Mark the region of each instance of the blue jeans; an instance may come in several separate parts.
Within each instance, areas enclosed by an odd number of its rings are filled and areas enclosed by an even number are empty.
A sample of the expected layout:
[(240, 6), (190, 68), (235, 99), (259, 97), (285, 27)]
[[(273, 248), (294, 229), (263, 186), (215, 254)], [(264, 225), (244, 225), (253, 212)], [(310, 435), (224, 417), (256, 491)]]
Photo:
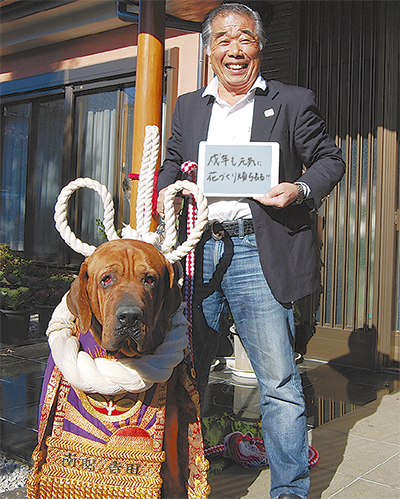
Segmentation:
[[(195, 365), (200, 387), (206, 378), (207, 383), (209, 368), (215, 352), (215, 339), (218, 335), (220, 317), (228, 303), (238, 332), (254, 369), (260, 389), (263, 437), (271, 471), (271, 498), (274, 499), (284, 492), (295, 494), (302, 498), (306, 498), (309, 487), (308, 454), (308, 444), (305, 405), (300, 376), (294, 358), (293, 350), (294, 336), (294, 320), (292, 308), (283, 306), (274, 299), (261, 268), (254, 234), (230, 238), (233, 244), (233, 254), (232, 259), (223, 276), (219, 288), (203, 300), (197, 307), (203, 314), (209, 328), (203, 339), (194, 321), (194, 349)], [(204, 244), (203, 255), (203, 283), (209, 282), (224, 251), (224, 242), (210, 239)]]

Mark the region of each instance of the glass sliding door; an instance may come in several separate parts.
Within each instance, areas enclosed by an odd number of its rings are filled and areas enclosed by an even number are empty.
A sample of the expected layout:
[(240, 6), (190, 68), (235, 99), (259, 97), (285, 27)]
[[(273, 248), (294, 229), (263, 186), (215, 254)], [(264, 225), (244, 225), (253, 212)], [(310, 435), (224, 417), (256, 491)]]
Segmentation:
[(26, 186), (29, 120), (31, 104), (16, 104), (3, 107), (3, 146), (1, 180), (0, 228), (0, 242), (8, 244), (13, 250), (24, 251), (24, 234)]
[(53, 101), (39, 102), (37, 113), (37, 132), (36, 147), (34, 155), (34, 183), (32, 203), (33, 209), (32, 253), (39, 256), (57, 254), (60, 237), (54, 226), (54, 206), (61, 188), (62, 168), (62, 152), (64, 117), (64, 104), (63, 99)]
[[(133, 126), (134, 96), (134, 86), (105, 92), (76, 96), (75, 119), (76, 160), (77, 177), (88, 177), (97, 181), (106, 186), (108, 190), (113, 196), (118, 222), (129, 223), (129, 201), (122, 193), (122, 182), (125, 176), (131, 171)], [(75, 223), (77, 233), (84, 242), (97, 246), (105, 241), (95, 220), (103, 221), (104, 206), (97, 193), (88, 189), (82, 189), (77, 194), (77, 201)]]
[[(49, 73), (40, 78), (39, 87), (29, 79), (23, 82), (24, 95), (20, 94), (10, 85), (2, 88), (0, 159), (0, 243), (5, 243), (15, 250), (23, 252), (25, 258), (52, 265), (74, 265), (80, 262), (80, 256), (69, 250), (55, 228), (54, 215), (54, 206), (62, 187), (71, 180), (81, 177), (89, 177), (103, 184), (112, 195), (115, 209), (115, 225), (117, 229), (130, 222), (130, 193), (124, 194), (124, 179), (132, 169), (132, 159), (136, 61), (133, 57), (128, 66), (126, 60), (109, 62), (83, 68), (71, 69), (56, 81), (63, 82), (54, 87), (54, 75)], [(98, 194), (90, 189), (81, 189), (71, 196), (68, 205), (68, 222), (71, 228), (82, 241), (97, 246), (105, 241), (96, 220), (102, 221), (104, 217), (104, 206)]]
[[(116, 193), (116, 155), (118, 90), (81, 96), (76, 97), (76, 130), (75, 134), (77, 146), (77, 177), (86, 177), (96, 180), (107, 187), (108, 191), (112, 193)], [(104, 241), (96, 223), (96, 219), (103, 220), (104, 207), (101, 199), (97, 193), (88, 189), (82, 189), (77, 194), (76, 227), (77, 235), (86, 243), (97, 246)]]

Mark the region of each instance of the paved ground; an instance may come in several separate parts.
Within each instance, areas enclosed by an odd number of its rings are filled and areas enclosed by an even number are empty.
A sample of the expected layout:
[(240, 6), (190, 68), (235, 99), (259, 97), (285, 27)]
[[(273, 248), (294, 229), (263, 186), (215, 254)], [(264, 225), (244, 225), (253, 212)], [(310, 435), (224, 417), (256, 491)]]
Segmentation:
[[(310, 431), (310, 441), (320, 454), (320, 460), (317, 466), (311, 470), (311, 488), (308, 499), (330, 499), (400, 499), (400, 391), (383, 397), (335, 420)], [(236, 466), (210, 478), (212, 489), (210, 499), (245, 499), (261, 499), (269, 497), (270, 476), (268, 468), (261, 470), (253, 468), (244, 469)]]
[[(310, 441), (320, 454), (320, 463), (311, 471), (312, 485), (309, 499), (327, 498), (348, 499), (400, 499), (400, 381), (398, 372), (373, 372), (343, 365), (340, 361), (327, 363), (307, 359), (299, 365), (306, 401)], [(1, 374), (0, 379), (0, 450), (3, 455), (28, 464), (37, 439), (37, 412), (42, 380), (48, 354), (47, 340), (33, 327), (28, 338), (21, 340), (14, 345), (0, 345)], [(228, 358), (228, 365), (221, 363), (211, 375), (204, 421), (206, 429), (204, 435), (206, 447), (221, 444), (225, 435), (235, 430), (250, 431), (256, 436), (260, 436), (259, 391), (252, 377), (238, 377), (230, 366)], [(212, 490), (210, 499), (269, 499), (269, 470), (258, 468), (244, 469), (221, 457), (212, 457), (210, 475)], [(24, 487), (0, 493), (0, 499), (26, 497)], [(0, 481), (6, 478), (6, 471), (0, 471)]]

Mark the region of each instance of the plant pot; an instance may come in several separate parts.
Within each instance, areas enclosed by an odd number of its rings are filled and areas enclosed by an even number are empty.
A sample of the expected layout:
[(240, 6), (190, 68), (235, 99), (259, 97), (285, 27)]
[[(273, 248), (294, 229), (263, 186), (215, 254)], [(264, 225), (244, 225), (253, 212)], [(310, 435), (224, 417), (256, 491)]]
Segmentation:
[(51, 305), (36, 305), (36, 309), (39, 315), (39, 331), (41, 336), (46, 334), (48, 323), (55, 308), (55, 306)]
[(27, 306), (20, 310), (8, 310), (0, 309), (0, 343), (7, 345), (17, 345), (29, 338), (29, 332), (30, 316), (33, 312), (33, 308)]

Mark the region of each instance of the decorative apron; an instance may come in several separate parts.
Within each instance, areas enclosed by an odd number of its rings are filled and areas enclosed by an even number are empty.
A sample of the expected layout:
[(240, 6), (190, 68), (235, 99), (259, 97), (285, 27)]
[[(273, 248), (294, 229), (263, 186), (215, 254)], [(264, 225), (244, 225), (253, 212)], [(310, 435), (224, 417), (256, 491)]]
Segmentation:
[[(38, 443), (33, 455), (34, 467), (27, 481), (27, 499), (70, 499), (76, 497), (80, 499), (99, 497), (103, 499), (127, 498), (134, 499), (156, 499), (161, 497), (162, 480), (160, 475), (161, 465), (166, 456), (162, 449), (165, 421), (165, 405), (167, 393), (167, 382), (153, 385), (149, 390), (138, 394), (126, 393), (110, 396), (85, 393), (72, 387), (63, 377), (50, 355), (45, 373), (39, 410), (40, 417)], [(187, 487), (188, 499), (208, 498), (210, 491), (207, 481), (208, 462), (204, 457), (200, 420), (197, 416), (197, 421), (188, 427), (189, 454), (188, 458), (189, 476)], [(185, 363), (177, 365), (178, 373), (178, 383), (182, 383), (195, 405), (199, 414), (198, 394), (187, 373)], [(93, 335), (89, 332), (80, 336), (79, 340), (84, 350), (93, 358), (107, 355), (96, 342)]]

